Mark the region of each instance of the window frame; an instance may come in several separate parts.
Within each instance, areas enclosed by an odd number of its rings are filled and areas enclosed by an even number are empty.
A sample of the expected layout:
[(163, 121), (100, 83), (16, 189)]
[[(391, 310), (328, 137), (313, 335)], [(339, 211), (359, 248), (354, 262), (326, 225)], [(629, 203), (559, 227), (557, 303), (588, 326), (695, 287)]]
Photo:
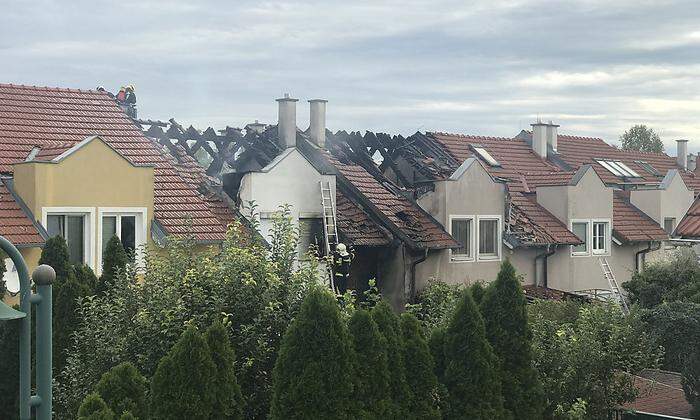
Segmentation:
[(586, 236), (585, 240), (586, 250), (584, 251), (575, 251), (575, 246), (573, 245), (570, 246), (571, 254), (572, 257), (586, 257), (591, 255), (592, 243), (592, 235), (591, 220), (587, 219), (571, 219), (570, 222), (569, 228), (572, 233), (574, 233), (573, 226), (575, 224), (586, 224)]
[(102, 265), (102, 245), (103, 223), (103, 217), (117, 216), (116, 234), (119, 238), (121, 234), (120, 225), (120, 220), (121, 216), (135, 216), (135, 262), (138, 267), (142, 267), (144, 263), (145, 253), (144, 247), (147, 243), (148, 238), (147, 234), (148, 220), (147, 216), (148, 212), (147, 207), (99, 207), (97, 213), (97, 228), (96, 243), (99, 245), (96, 260), (96, 265), (93, 269), (97, 275), (101, 275)]
[[(677, 226), (677, 218), (675, 217), (664, 217), (663, 220), (663, 228), (669, 236), (670, 237), (671, 237)], [(672, 220), (672, 228), (670, 232), (666, 230), (666, 222), (670, 220), (671, 222)]]
[(470, 254), (455, 254), (453, 249), (449, 249), (450, 263), (471, 262), (475, 261), (475, 245), (476, 219), (476, 215), (449, 215), (448, 231), (452, 236), (452, 224), (453, 220), (467, 220), (471, 221), (472, 226), (470, 230), (469, 243)]
[[(477, 215), (476, 227), (475, 231), (476, 245), (475, 249), (477, 261), (501, 261), (502, 257), (502, 215)], [(495, 220), (497, 232), (496, 241), (496, 254), (482, 254), (478, 246), (478, 239), (480, 236), (480, 222), (483, 220)]]
[(94, 271), (96, 267), (95, 260), (95, 244), (93, 240), (94, 227), (96, 224), (94, 207), (42, 207), (42, 226), (48, 231), (48, 215), (79, 216), (83, 216), (83, 264), (90, 266)]
[[(592, 219), (590, 224), (591, 242), (591, 256), (611, 256), (612, 229), (612, 224), (610, 219)], [(603, 223), (606, 224), (604, 249), (600, 250), (595, 250), (594, 229), (594, 225)]]

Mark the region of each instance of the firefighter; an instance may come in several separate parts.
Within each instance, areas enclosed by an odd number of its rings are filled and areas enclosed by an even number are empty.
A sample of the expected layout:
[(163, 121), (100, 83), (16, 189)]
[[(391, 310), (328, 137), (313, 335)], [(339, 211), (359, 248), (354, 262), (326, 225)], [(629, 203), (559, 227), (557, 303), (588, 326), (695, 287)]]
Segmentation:
[(123, 85), (116, 96), (116, 100), (122, 103), (125, 102), (126, 98), (126, 89)]
[(352, 248), (349, 253), (346, 245), (342, 243), (338, 243), (333, 256), (334, 280), (336, 292), (341, 295), (344, 295), (347, 290), (350, 272), (350, 266), (355, 256)]
[(136, 99), (135, 90), (133, 86), (134, 85), (128, 85), (126, 88), (126, 95), (125, 102), (130, 105), (132, 105), (136, 104)]

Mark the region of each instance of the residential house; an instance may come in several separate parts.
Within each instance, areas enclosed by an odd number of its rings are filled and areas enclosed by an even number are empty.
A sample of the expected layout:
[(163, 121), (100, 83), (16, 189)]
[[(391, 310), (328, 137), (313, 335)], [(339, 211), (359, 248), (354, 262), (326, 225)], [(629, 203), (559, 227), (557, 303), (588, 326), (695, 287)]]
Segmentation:
[[(138, 260), (143, 257), (144, 246), (161, 245), (172, 235), (192, 234), (201, 246), (217, 244), (225, 238), (227, 224), (238, 218), (223, 197), (208, 187), (209, 181), (199, 166), (188, 156), (176, 156), (147, 138), (106, 92), (0, 84), (0, 223), (0, 232), (18, 247), (31, 269), (37, 265), (45, 239), (54, 235), (63, 236), (67, 240), (71, 262), (89, 265), (98, 275), (101, 270), (102, 252), (109, 238), (117, 234), (125, 247), (134, 251)], [(9, 258), (7, 278), (10, 291), (17, 292), (16, 272)]]

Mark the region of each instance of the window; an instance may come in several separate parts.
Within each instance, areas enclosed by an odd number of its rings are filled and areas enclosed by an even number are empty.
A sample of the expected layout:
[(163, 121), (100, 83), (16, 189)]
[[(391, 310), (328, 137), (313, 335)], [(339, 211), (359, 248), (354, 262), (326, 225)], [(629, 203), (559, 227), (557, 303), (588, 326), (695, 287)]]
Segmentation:
[(588, 232), (589, 224), (586, 220), (586, 222), (572, 222), (572, 231), (583, 243), (579, 245), (572, 246), (572, 254), (577, 255), (588, 255), (588, 241), (589, 243)]
[(592, 250), (593, 254), (606, 254), (608, 251), (608, 230), (609, 222), (592, 222)]
[(598, 163), (610, 172), (616, 176), (621, 177), (640, 177), (640, 175), (636, 172), (630, 168), (624, 163), (618, 160), (611, 160), (595, 159)]
[(662, 174), (648, 162), (637, 160), (633, 161), (640, 166), (641, 166), (645, 171), (654, 176), (661, 176)]
[(135, 254), (137, 245), (136, 238), (136, 215), (108, 215), (102, 217), (102, 252), (104, 252), (110, 239), (116, 235), (120, 240), (125, 250), (132, 258)]
[(468, 260), (473, 258), (472, 249), (472, 240), (473, 218), (451, 218), (451, 229), (450, 231), (453, 237), (462, 244), (462, 247), (456, 249), (452, 249), (451, 253), (452, 259), (459, 260)]
[(120, 240), (125, 250), (130, 257), (131, 261), (139, 265), (143, 264), (144, 251), (144, 247), (147, 237), (147, 229), (146, 225), (147, 217), (147, 209), (135, 207), (118, 207), (108, 208), (104, 207), (98, 209), (98, 232), (97, 237), (100, 242), (100, 250), (97, 254), (97, 264), (96, 272), (99, 274), (101, 270), (103, 258), (103, 254), (110, 239), (116, 235)]
[(70, 214), (47, 214), (47, 231), (50, 237), (59, 236), (63, 237), (66, 241), (69, 253), (69, 259), (72, 264), (82, 264), (86, 262), (85, 219), (85, 215), (79, 214), (74, 215)]
[(664, 219), (664, 229), (668, 235), (672, 235), (675, 230), (676, 226), (676, 218), (668, 217)]
[(487, 150), (480, 146), (474, 146), (472, 147), (474, 151), (474, 152), (478, 154), (478, 156), (488, 164), (491, 166), (496, 166), (494, 167), (500, 166), (500, 164)]
[(306, 259), (310, 249), (315, 248), (317, 256), (325, 256), (325, 246), (323, 219), (317, 218), (299, 218), (299, 255), (300, 259)]
[(485, 217), (479, 217), (478, 236), (478, 245), (479, 259), (498, 259), (500, 255), (500, 239), (499, 218)]

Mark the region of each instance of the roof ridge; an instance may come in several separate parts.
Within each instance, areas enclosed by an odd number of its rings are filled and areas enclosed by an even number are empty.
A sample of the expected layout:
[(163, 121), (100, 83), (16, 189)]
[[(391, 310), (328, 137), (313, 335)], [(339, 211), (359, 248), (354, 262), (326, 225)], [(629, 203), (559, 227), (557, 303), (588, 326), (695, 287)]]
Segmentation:
[(0, 83), (0, 87), (19, 88), (41, 91), (57, 92), (78, 93), (102, 93), (92, 89), (80, 89), (57, 87), (44, 86), (30, 85), (7, 83)]
[(514, 140), (514, 138), (506, 137), (492, 136), (474, 135), (466, 134), (454, 133), (435, 131), (430, 131), (425, 134), (435, 135), (456, 137), (461, 138), (465, 138), (481, 140), (505, 140), (507, 141)]

